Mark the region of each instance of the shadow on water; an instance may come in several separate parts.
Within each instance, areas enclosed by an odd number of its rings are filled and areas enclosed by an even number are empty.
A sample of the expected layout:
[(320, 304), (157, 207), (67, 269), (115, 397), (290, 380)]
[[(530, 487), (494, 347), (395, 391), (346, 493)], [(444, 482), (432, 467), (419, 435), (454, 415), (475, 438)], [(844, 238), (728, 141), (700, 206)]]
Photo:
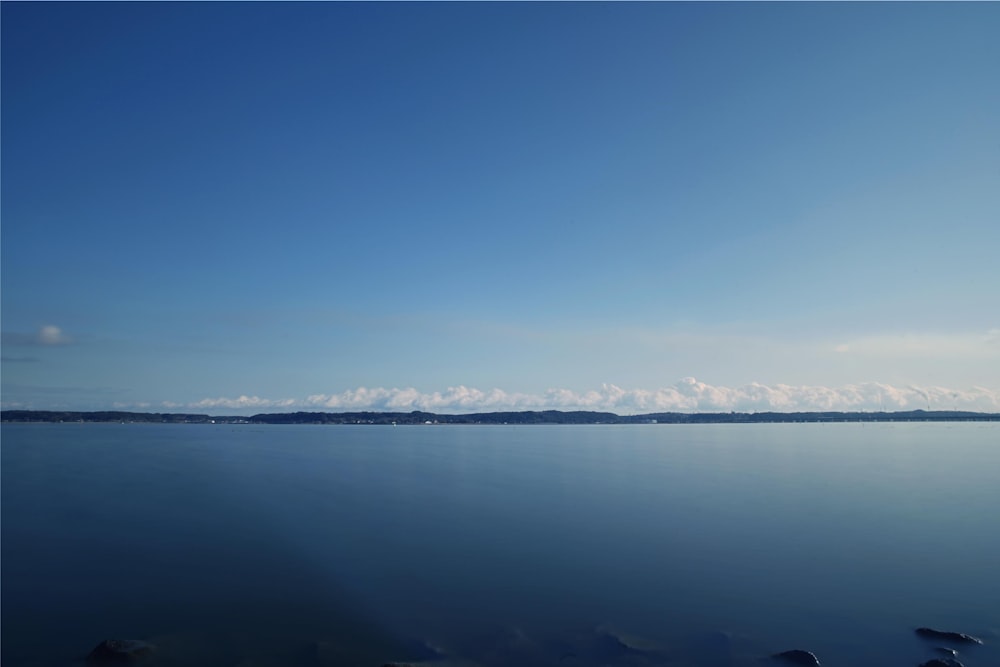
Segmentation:
[[(429, 649), (395, 635), (325, 568), (321, 559), (337, 554), (309, 554), (288, 537), (280, 517), (267, 511), (264, 500), (253, 501), (254, 486), (237, 485), (233, 477), (206, 460), (194, 469), (172, 460), (168, 450), (140, 461), (97, 443), (86, 453), (44, 451), (45, 444), (20, 452), (12, 440), (4, 452), (2, 562), (2, 664), (8, 667), (79, 665), (91, 649), (104, 639), (139, 639), (155, 644), (159, 649), (142, 664), (208, 666), (284, 665), (310, 667), (420, 660), (430, 655)], [(67, 461), (57, 465), (57, 454)]]
[[(183, 557), (167, 561), (147, 556), (142, 563), (129, 560), (140, 554), (120, 553), (131, 562), (115, 559), (115, 567), (90, 567), (86, 581), (59, 595), (40, 594), (40, 604), (33, 604), (30, 591), (14, 590), (4, 596), (3, 665), (64, 665), (78, 662), (101, 640), (111, 638), (143, 639), (160, 648), (148, 662), (153, 665), (262, 665), (381, 664), (389, 660), (418, 660), (428, 655), (412, 642), (405, 642), (381, 625), (356, 600), (305, 561), (275, 544), (263, 551), (259, 543), (227, 545), (190, 545)], [(4, 582), (13, 581), (5, 571)]]

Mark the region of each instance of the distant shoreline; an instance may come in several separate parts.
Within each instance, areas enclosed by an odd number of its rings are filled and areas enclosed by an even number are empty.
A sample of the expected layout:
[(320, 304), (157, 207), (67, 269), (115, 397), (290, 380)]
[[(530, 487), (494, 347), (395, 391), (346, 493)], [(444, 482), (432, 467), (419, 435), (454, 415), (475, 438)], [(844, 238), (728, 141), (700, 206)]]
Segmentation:
[(638, 415), (621, 415), (605, 412), (577, 411), (531, 411), (454, 414), (439, 414), (420, 411), (405, 412), (302, 412), (259, 414), (251, 416), (236, 416), (181, 413), (155, 413), (112, 411), (70, 411), (0, 410), (0, 421), (5, 423), (150, 423), (193, 424), (251, 424), (418, 425), (481, 424), (485, 425), (566, 424), (618, 425), (623, 424), (724, 424), (791, 423), (880, 422), (1000, 422), (1000, 414), (962, 411), (832, 412), (787, 412), (653, 413)]

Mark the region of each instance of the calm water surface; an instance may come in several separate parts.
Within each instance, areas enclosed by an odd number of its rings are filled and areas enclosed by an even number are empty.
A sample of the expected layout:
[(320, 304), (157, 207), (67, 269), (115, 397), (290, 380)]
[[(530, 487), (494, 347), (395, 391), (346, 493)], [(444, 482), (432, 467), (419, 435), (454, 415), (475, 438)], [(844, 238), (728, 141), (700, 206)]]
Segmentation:
[[(73, 665), (104, 637), (146, 638), (162, 647), (153, 663), (228, 666), (370, 664), (420, 658), (430, 645), (469, 664), (642, 664), (728, 666), (759, 664), (761, 656), (790, 648), (812, 649), (827, 666), (915, 665), (934, 656), (931, 645), (913, 635), (915, 626), (930, 625), (979, 635), (987, 642), (960, 655), (966, 667), (1000, 665), (1000, 424), (844, 424), (580, 426), (458, 426), (2, 425), (2, 649), (4, 665)], [(627, 653), (600, 640), (612, 634), (648, 651)]]

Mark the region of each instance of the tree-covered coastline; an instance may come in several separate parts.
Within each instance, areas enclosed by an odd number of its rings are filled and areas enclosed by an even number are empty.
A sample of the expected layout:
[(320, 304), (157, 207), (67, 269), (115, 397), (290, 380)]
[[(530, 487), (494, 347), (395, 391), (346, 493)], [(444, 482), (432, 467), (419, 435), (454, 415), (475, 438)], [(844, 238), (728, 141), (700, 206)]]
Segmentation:
[(963, 411), (928, 411), (922, 410), (887, 412), (742, 412), (690, 413), (667, 412), (636, 415), (619, 415), (608, 412), (582, 411), (521, 411), (455, 414), (441, 414), (421, 411), (401, 412), (299, 412), (259, 414), (251, 416), (212, 415), (185, 413), (155, 413), (116, 411), (65, 411), (3, 410), (0, 414), (3, 423), (62, 423), (66, 422), (105, 423), (240, 424), (367, 424), (373, 425), (514, 424), (709, 424), (734, 423), (852, 422), (990, 421), (1000, 421), (1000, 414)]

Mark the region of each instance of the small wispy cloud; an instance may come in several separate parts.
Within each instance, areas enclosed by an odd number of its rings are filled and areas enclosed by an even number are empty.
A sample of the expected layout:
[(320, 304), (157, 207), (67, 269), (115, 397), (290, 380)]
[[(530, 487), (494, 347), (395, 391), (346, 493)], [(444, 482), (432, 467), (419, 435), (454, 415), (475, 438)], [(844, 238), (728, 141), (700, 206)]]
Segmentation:
[(331, 394), (316, 394), (300, 399), (271, 399), (245, 395), (234, 398), (208, 398), (193, 402), (162, 404), (169, 409), (208, 410), (223, 408), (238, 410), (379, 411), (406, 412), (416, 410), (447, 413), (558, 409), (608, 411), (624, 414), (656, 412), (757, 412), (913, 410), (918, 409), (1000, 412), (1000, 391), (981, 387), (958, 389), (933, 386), (896, 386), (874, 382), (846, 385), (838, 387), (752, 383), (736, 387), (713, 385), (688, 377), (668, 386), (655, 389), (626, 389), (610, 383), (587, 392), (555, 387), (540, 393), (508, 392), (497, 388), (485, 390), (463, 386), (450, 387), (442, 391), (423, 392), (411, 387), (405, 388), (361, 387)]
[[(122, 395), (125, 390), (115, 387), (95, 385), (83, 386), (61, 386), (26, 384), (4, 381), (0, 398), (0, 409), (51, 410), (105, 410), (120, 403), (113, 403), (115, 397)], [(140, 409), (141, 404), (128, 400), (127, 407), (115, 408), (133, 410)]]
[(954, 334), (905, 333), (874, 335), (843, 341), (833, 347), (834, 351), (840, 353), (848, 353), (854, 356), (875, 359), (905, 360), (932, 359), (959, 361), (989, 361), (1000, 360), (1000, 329), (992, 329), (984, 333), (978, 332)]
[(57, 346), (71, 344), (74, 340), (59, 327), (49, 324), (41, 326), (36, 332), (2, 332), (2, 344), (13, 346)]

